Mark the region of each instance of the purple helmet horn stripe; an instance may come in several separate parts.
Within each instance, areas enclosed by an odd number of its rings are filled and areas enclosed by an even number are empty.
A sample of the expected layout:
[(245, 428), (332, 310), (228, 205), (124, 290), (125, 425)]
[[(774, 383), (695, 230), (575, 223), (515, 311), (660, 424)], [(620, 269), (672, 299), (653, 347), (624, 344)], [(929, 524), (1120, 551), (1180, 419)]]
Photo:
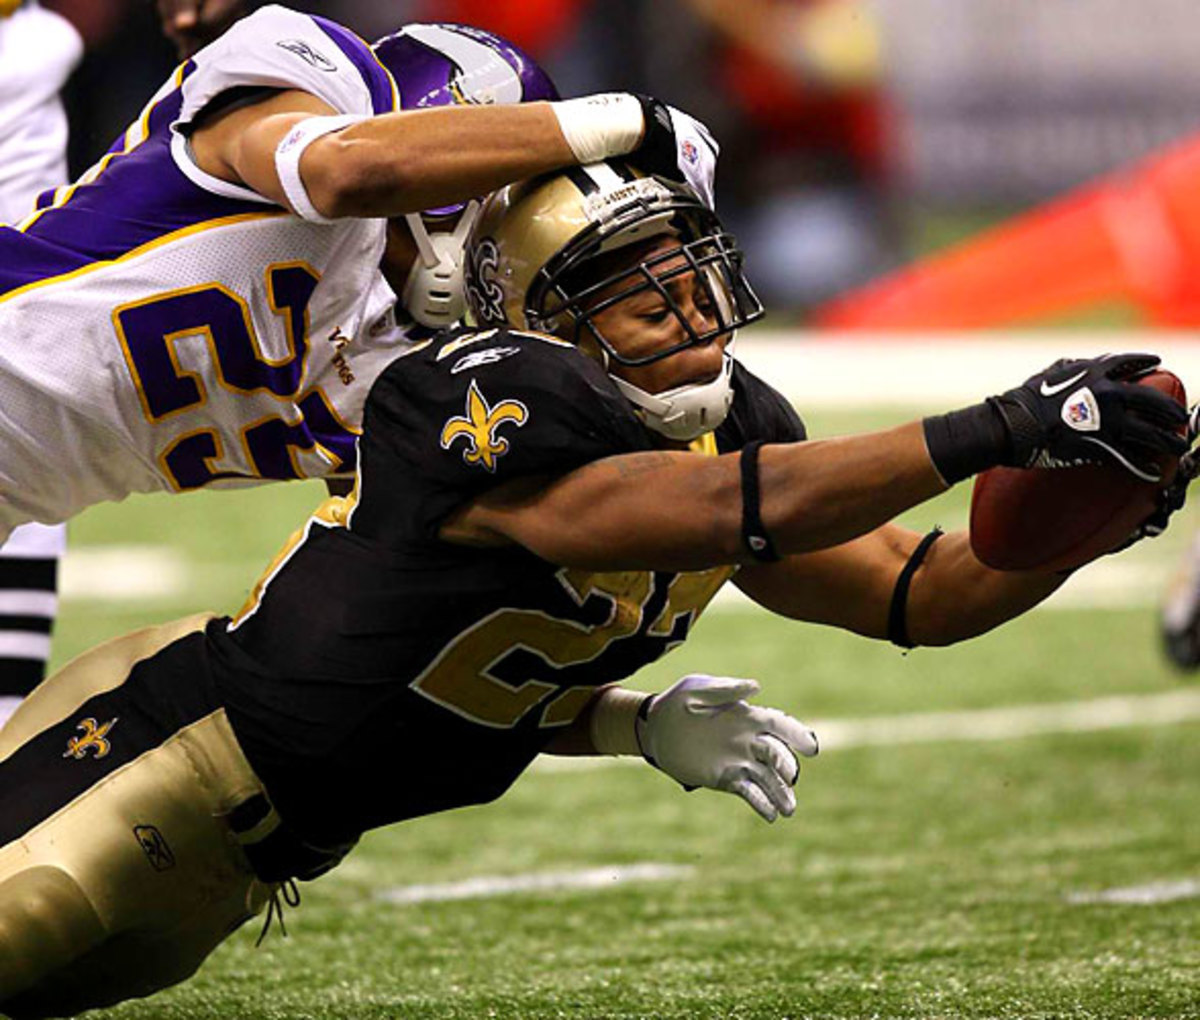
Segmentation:
[(517, 47), (494, 34), (465, 25), (438, 23), (408, 25), (376, 42), (373, 47), (379, 60), (393, 76), (399, 89), (402, 109), (415, 109), (467, 103), (483, 104), (557, 100), (559, 95), (550, 77), (533, 59)]

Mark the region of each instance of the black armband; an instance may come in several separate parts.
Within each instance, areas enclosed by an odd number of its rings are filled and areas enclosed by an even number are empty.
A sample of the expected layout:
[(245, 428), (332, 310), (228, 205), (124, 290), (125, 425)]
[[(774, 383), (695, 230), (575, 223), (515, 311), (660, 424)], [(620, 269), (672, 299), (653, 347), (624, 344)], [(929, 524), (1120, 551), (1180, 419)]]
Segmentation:
[(740, 465), (742, 500), (742, 537), (744, 545), (755, 559), (763, 563), (777, 562), (780, 558), (761, 518), (760, 493), (758, 461), (763, 440), (754, 440), (743, 447), (740, 458)]
[(988, 401), (960, 410), (925, 418), (923, 424), (926, 445), (933, 464), (941, 477), (950, 485), (1009, 460), (1011, 443), (1009, 430), (1002, 414)]
[(656, 695), (646, 695), (639, 704), (636, 714), (634, 732), (639, 751), (644, 759), (655, 768), (659, 767), (654, 759), (646, 750), (642, 740), (641, 728), (648, 723), (649, 713)]
[(931, 546), (944, 534), (940, 528), (936, 527), (925, 535), (912, 554), (899, 574), (893, 592), (889, 609), (887, 636), (892, 643), (904, 649), (910, 649), (915, 647), (909, 636), (907, 628), (907, 598), (913, 576), (925, 558)]

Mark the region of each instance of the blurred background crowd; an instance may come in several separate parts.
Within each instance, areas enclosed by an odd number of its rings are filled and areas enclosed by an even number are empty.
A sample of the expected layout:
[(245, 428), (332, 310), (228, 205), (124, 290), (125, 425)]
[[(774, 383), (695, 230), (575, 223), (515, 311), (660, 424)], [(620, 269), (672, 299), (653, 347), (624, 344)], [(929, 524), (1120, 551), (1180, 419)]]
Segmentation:
[[(907, 0), (330, 0), (321, 4), (299, 0), (291, 5), (325, 15), (372, 39), (409, 20), (461, 20), (504, 34), (534, 54), (555, 77), (564, 96), (613, 88), (650, 92), (709, 122), (724, 148), (718, 179), (718, 207), (749, 253), (752, 276), (780, 325), (801, 320), (824, 302), (912, 259), (915, 255), (1134, 161), (1200, 128), (1200, 69), (1192, 44), (1200, 30), (1200, 7), (1189, 0)], [(60, 0), (88, 36), (89, 52), (66, 91), (72, 126), (71, 169), (76, 174), (104, 151), (176, 62), (175, 48), (164, 36), (151, 0)]]

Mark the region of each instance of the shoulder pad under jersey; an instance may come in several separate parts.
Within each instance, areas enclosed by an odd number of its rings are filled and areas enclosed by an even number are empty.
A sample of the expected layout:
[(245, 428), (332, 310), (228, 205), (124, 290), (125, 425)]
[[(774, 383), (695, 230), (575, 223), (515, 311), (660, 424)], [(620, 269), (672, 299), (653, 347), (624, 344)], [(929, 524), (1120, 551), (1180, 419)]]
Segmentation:
[(179, 131), (220, 94), (234, 88), (298, 89), (316, 96), (330, 105), (336, 113), (368, 115), (387, 112), (399, 107), (393, 81), (367, 45), (352, 32), (324, 18), (304, 14), (271, 4), (242, 19), (192, 58), (193, 69), (184, 81), (182, 109), (172, 128)]

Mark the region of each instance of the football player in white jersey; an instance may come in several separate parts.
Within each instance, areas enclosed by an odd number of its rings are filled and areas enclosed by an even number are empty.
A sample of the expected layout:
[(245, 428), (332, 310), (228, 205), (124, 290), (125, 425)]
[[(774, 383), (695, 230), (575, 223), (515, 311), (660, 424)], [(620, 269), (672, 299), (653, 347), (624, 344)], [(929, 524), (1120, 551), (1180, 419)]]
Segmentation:
[[(72, 20), (82, 13), (77, 4), (43, 6), (35, 0), (0, 0), (0, 223), (15, 223), (28, 214), (39, 194), (67, 180), (68, 122), (59, 94), (86, 48), (119, 17), (121, 4), (112, 4), (95, 19)], [(57, 574), (66, 539), (66, 526), (31, 523), (18, 527), (0, 550), (0, 726), (22, 698), (42, 679), (50, 654), (50, 635), (57, 610)], [(202, 39), (215, 37), (241, 13), (242, 0), (157, 0), (164, 31), (185, 58), (197, 49)]]
[[(559, 103), (550, 79), (527, 56), (495, 36), (459, 26), (414, 25), (369, 46), (333, 22), (273, 6), (262, 9), (183, 63), (104, 158), (75, 183), (42, 195), (36, 213), (0, 233), (0, 539), (22, 521), (62, 521), (92, 503), (142, 491), (184, 491), (204, 486), (342, 474), (350, 469), (364, 394), (396, 348), (458, 318), (461, 243), (471, 217), (462, 202), (518, 177), (638, 148), (644, 161), (667, 160), (706, 190), (714, 147), (694, 122), (649, 100), (620, 93)], [(458, 229), (430, 233), (425, 226), (441, 220)]]

